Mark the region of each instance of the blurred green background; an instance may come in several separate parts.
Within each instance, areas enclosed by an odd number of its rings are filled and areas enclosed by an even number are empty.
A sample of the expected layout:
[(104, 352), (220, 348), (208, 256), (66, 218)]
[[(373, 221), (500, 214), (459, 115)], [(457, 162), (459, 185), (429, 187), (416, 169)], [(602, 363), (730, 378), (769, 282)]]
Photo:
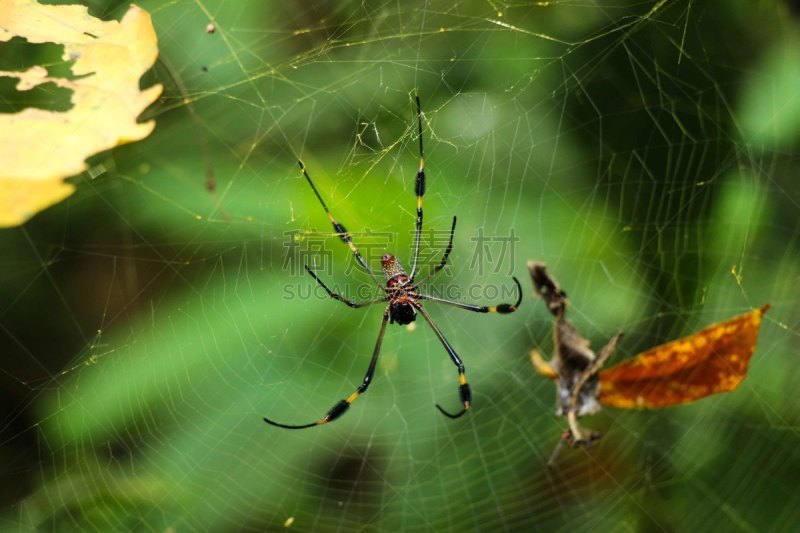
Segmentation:
[[(800, 522), (798, 369), (800, 206), (800, 13), (792, 2), (569, 2), (237, 2), (213, 3), (140, 1), (152, 15), (162, 58), (142, 84), (164, 83), (164, 97), (145, 115), (158, 123), (149, 139), (94, 157), (91, 171), (75, 178), (77, 193), (18, 228), (0, 230), (0, 338), (2, 394), (0, 524), (7, 530), (156, 531), (329, 530), (790, 530)], [(545, 464), (565, 424), (556, 417), (553, 386), (533, 373), (527, 354), (531, 347), (552, 353), (550, 315), (531, 295), (525, 261), (543, 259), (571, 297), (570, 319), (597, 348), (619, 329), (626, 333), (615, 361), (770, 301), (750, 373), (738, 391), (655, 413), (606, 410), (584, 423), (605, 435), (591, 450), (565, 450), (554, 469)], [(409, 266), (417, 152), (413, 95), (422, 96), (428, 181), (425, 209), (425, 271), (436, 262), (453, 215), (459, 216), (451, 267), (432, 286), (461, 288), (452, 295), (486, 304), (518, 275), (526, 292), (522, 308), (511, 316), (479, 315), (431, 304), (426, 307), (464, 360), (474, 393), (474, 409), (456, 422), (442, 417), (433, 403), (457, 409), (457, 375), (444, 350), (423, 321), (413, 330), (389, 325), (374, 383), (340, 421), (296, 433), (264, 425), (262, 415), (293, 424), (314, 421), (361, 382), (380, 325), (380, 307), (352, 310), (319, 294), (287, 254), (330, 225), (296, 166), (301, 156), (332, 211), (353, 232), (391, 235), (391, 247), (373, 249), (372, 262), (387, 249)], [(325, 279), (352, 295), (369, 284), (337, 237), (316, 236), (331, 256)], [(3, 111), (58, 105), (46, 94), (24, 94), (2, 85)], [(5, 48), (4, 64), (28, 63), (56, 50)], [(120, 18), (125, 2), (87, 2), (94, 16)], [(503, 238), (519, 239), (501, 256)]]

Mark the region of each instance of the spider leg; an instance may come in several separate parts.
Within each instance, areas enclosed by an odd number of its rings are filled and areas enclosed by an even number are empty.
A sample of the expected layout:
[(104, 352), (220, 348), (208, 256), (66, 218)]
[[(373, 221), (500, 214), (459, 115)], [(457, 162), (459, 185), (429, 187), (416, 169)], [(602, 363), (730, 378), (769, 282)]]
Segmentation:
[(421, 305), (417, 304), (416, 307), (429, 324), (449, 355), (452, 361), (457, 367), (459, 375), (459, 394), (463, 407), (460, 412), (453, 414), (445, 410), (437, 403), (436, 408), (446, 416), (453, 419), (458, 418), (464, 414), (471, 407), (472, 401), (471, 389), (465, 377), (465, 368), (462, 361), (448, 341), (446, 339), (439, 328), (435, 324), (430, 316), (427, 312)]
[[(453, 241), (457, 218), (454, 215), (452, 225), (450, 233), (449, 242), (447, 247), (441, 260), (438, 265), (434, 267), (433, 271), (426, 276), (419, 282), (414, 285), (422, 284), (435, 276), (440, 270), (446, 266), (448, 260), (453, 247)], [(411, 278), (412, 284), (413, 282), (413, 278)]]
[(435, 267), (433, 271), (429, 277), (436, 275), (440, 270), (446, 266), (448, 260), (453, 248), (453, 243), (454, 233), (456, 226), (457, 219), (455, 215), (454, 215), (449, 238), (449, 242), (447, 247), (439, 264)]
[(425, 190), (424, 153), (423, 149), (422, 126), (421, 110), (419, 97), (416, 95), (416, 102), (417, 108), (419, 148), (420, 163), (415, 183), (415, 191), (417, 198), (417, 212), (415, 238), (413, 263), (409, 278), (413, 280), (416, 274), (420, 245), (420, 239), (423, 222), (423, 198)]
[(384, 312), (377, 341), (367, 370), (361, 385), (347, 398), (341, 400), (337, 403), (318, 421), (306, 424), (298, 425), (293, 425), (278, 423), (265, 417), (263, 419), (267, 424), (286, 429), (303, 429), (325, 424), (333, 421), (340, 417), (349, 409), (350, 405), (358, 396), (366, 391), (373, 377), (389, 317), (389, 307)]
[(335, 219), (319, 193), (313, 182), (308, 174), (302, 161), (297, 160), (303, 174), (326, 213), (336, 233), (349, 248), (359, 263), (369, 274), (380, 287), (383, 287), (382, 280), (374, 273), (353, 242), (350, 234), (343, 224), (342, 224)]
[(386, 301), (386, 297), (370, 301), (360, 302), (355, 302), (347, 299), (328, 288), (322, 280), (306, 265), (305, 266), (306, 270), (328, 294), (332, 298), (339, 301), (352, 308), (360, 308), (369, 306), (381, 302)]
[(482, 306), (466, 303), (453, 301), (423, 294), (416, 294), (417, 298), (445, 304), (469, 311), (481, 313), (492, 313), (507, 314), (515, 312), (521, 304), (522, 298), (522, 290), (520, 282), (516, 277), (512, 277), (517, 286), (518, 292), (518, 298), (515, 304), (502, 303), (494, 306)]

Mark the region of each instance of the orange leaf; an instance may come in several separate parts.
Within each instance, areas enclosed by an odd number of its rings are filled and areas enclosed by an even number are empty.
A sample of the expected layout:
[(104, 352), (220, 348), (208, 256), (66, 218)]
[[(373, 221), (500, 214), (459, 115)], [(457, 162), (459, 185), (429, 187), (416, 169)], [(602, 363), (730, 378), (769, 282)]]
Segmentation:
[(768, 304), (760, 308), (725, 321), (713, 324), (694, 334), (651, 349), (601, 372), (599, 399), (602, 404), (628, 409), (657, 408), (689, 402), (712, 394), (735, 390), (746, 375), (748, 364), (754, 350), (763, 314), (770, 308)]

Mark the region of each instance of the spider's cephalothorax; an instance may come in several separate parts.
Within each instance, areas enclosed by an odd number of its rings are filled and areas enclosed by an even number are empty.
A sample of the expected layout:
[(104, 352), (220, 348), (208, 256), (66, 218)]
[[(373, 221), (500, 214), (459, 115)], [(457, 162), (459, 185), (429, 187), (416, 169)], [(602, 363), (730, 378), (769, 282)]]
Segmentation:
[[(457, 418), (464, 414), (472, 405), (471, 389), (466, 379), (464, 364), (421, 303), (425, 300), (449, 305), (473, 312), (507, 314), (516, 311), (522, 300), (522, 291), (519, 281), (513, 277), (518, 292), (516, 304), (505, 303), (493, 306), (484, 306), (454, 301), (417, 292), (420, 282), (416, 282), (423, 217), (423, 200), (426, 184), (422, 135), (422, 116), (418, 96), (416, 100), (420, 163), (414, 188), (417, 199), (414, 251), (411, 271), (408, 275), (395, 257), (390, 254), (383, 255), (381, 261), (385, 280), (381, 280), (370, 267), (353, 242), (351, 236), (346, 227), (335, 219), (320, 195), (302, 163), (298, 161), (304, 177), (323, 208), (336, 234), (349, 248), (357, 261), (383, 293), (382, 297), (372, 301), (354, 302), (329, 289), (307, 265), (306, 270), (332, 298), (352, 308), (359, 308), (381, 303), (386, 304), (376, 344), (369, 365), (362, 382), (350, 396), (339, 401), (318, 421), (300, 425), (292, 425), (277, 423), (265, 417), (264, 421), (274, 426), (290, 429), (302, 429), (324, 424), (342, 416), (357, 397), (366, 391), (373, 378), (387, 323), (408, 324), (415, 321), (418, 312), (425, 319), (444, 348), (459, 373), (459, 395), (463, 410), (452, 415), (437, 404), (437, 408), (448, 417)], [(448, 244), (440, 261), (422, 281), (428, 280), (445, 267), (453, 246), (453, 239), (456, 223), (454, 216)]]
[(419, 305), (414, 298), (413, 288), (408, 276), (396, 258), (390, 254), (384, 254), (381, 259), (382, 268), (386, 279), (386, 293), (389, 300), (389, 317), (390, 323), (396, 323), (400, 325), (406, 325), (416, 320), (416, 310), (415, 306)]

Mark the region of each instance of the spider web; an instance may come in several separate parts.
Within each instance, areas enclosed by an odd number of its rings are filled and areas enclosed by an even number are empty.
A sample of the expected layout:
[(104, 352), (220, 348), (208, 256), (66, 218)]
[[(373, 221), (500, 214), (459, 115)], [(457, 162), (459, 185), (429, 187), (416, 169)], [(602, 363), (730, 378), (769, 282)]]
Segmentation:
[[(4, 526), (16, 529), (139, 530), (402, 530), (527, 529), (780, 530), (797, 523), (800, 421), (796, 398), (800, 232), (797, 183), (800, 63), (796, 14), (782, 4), (728, 2), (723, 10), (692, 1), (328, 3), (141, 2), (154, 18), (163, 61), (152, 73), (168, 90), (150, 114), (159, 124), (151, 138), (97, 157), (72, 198), (0, 236), (0, 331), (5, 412), (2, 436)], [(541, 259), (570, 295), (569, 319), (599, 348), (618, 330), (626, 333), (615, 361), (770, 301), (748, 377), (736, 392), (657, 412), (606, 410), (585, 421), (604, 435), (590, 450), (564, 450), (554, 468), (545, 465), (566, 424), (556, 417), (552, 384), (535, 375), (526, 354), (533, 347), (552, 352), (550, 315), (531, 295), (525, 262)], [(478, 315), (431, 303), (425, 306), (466, 364), (475, 407), (459, 420), (444, 419), (433, 407), (458, 408), (456, 369), (426, 323), (388, 328), (373, 385), (336, 423), (298, 432), (265, 426), (262, 415), (289, 424), (315, 421), (360, 383), (378, 334), (382, 306), (352, 310), (324, 296), (301, 266), (309, 256), (322, 279), (351, 297), (368, 296), (371, 282), (336, 236), (296, 166), (301, 157), (326, 202), (373, 265), (389, 250), (410, 269), (417, 165), (415, 94), (422, 100), (428, 182), (421, 273), (438, 262), (454, 215), (459, 217), (451, 263), (428, 287), (448, 297), (483, 304), (514, 300), (512, 274), (524, 283), (524, 304), (512, 316)], [(98, 16), (118, 17), (126, 8), (94, 7)]]

